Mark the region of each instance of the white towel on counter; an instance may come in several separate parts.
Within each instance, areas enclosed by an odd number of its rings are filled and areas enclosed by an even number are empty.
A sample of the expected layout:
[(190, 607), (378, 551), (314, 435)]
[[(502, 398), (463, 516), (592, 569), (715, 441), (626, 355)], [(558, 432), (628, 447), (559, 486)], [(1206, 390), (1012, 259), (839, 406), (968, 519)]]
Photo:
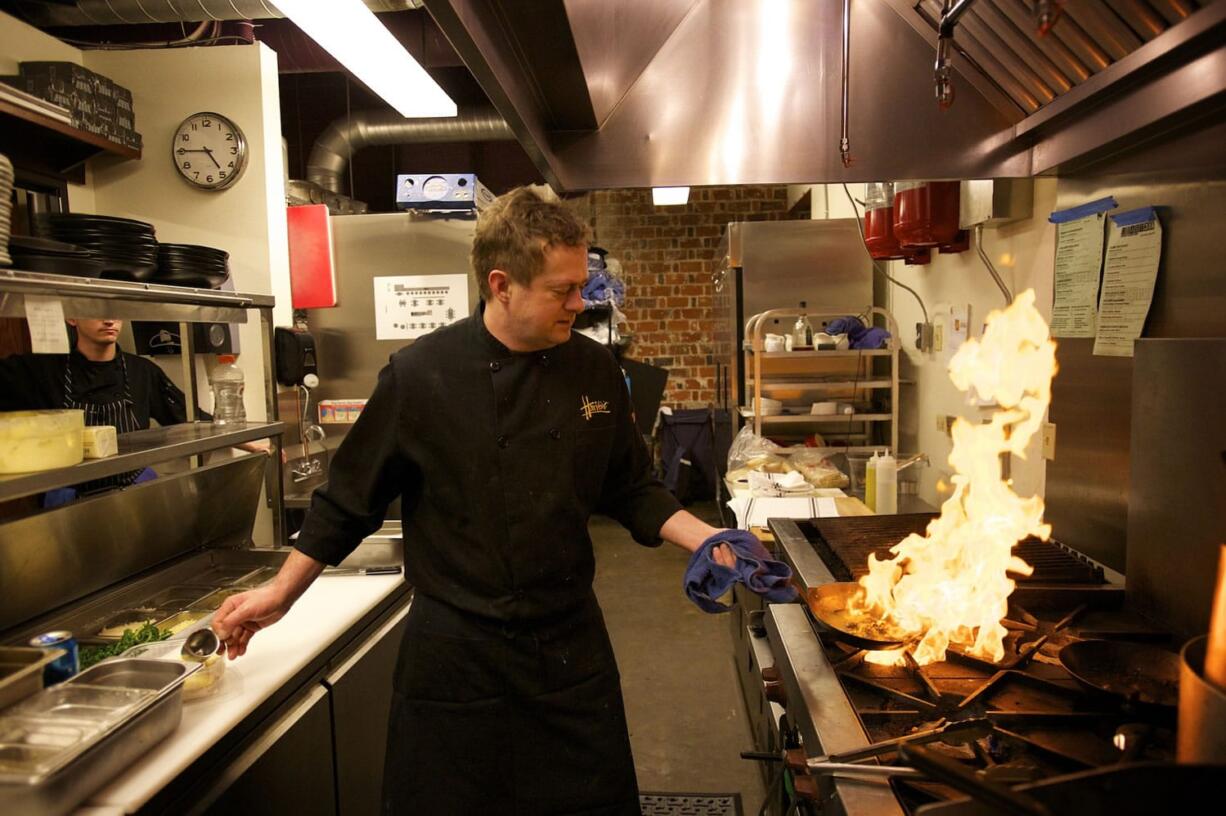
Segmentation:
[(837, 506), (834, 498), (846, 495), (841, 489), (831, 488), (815, 490), (816, 496), (800, 498), (738, 498), (730, 500), (726, 505), (735, 513), (739, 529), (747, 530), (753, 527), (766, 527), (768, 518), (782, 518), (803, 519), (838, 516)]

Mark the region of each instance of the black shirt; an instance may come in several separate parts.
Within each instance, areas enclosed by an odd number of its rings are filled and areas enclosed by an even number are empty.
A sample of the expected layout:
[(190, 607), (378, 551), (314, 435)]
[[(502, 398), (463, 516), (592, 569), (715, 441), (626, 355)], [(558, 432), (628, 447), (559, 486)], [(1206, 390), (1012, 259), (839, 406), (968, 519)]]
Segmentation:
[(649, 454), (634, 423), (625, 381), (614, 359), (602, 345), (575, 333), (565, 344), (540, 352), (513, 353), (486, 330), (480, 308), (474, 316), (437, 330), (391, 356), (366, 407), (333, 458), (327, 486), (316, 491), (296, 545), (304, 554), (335, 565), (380, 525), (389, 502), (402, 495), (406, 579), (422, 593), (468, 612), (503, 621), (537, 620), (574, 610), (590, 598), (595, 562), (586, 524), (597, 509), (625, 525), (640, 544), (658, 546), (660, 528), (681, 505), (651, 474)]
[[(75, 402), (105, 403), (120, 400), (124, 397), (123, 374), (118, 358), (104, 362), (90, 361), (75, 349), (68, 354), (34, 354), (14, 355), (0, 360), (0, 410), (27, 410), (60, 409), (65, 407), (65, 367), (70, 365), (73, 396)], [(124, 358), (135, 418), (140, 428), (149, 428), (151, 418), (164, 426), (186, 422), (185, 396), (156, 364), (144, 358), (120, 351)]]

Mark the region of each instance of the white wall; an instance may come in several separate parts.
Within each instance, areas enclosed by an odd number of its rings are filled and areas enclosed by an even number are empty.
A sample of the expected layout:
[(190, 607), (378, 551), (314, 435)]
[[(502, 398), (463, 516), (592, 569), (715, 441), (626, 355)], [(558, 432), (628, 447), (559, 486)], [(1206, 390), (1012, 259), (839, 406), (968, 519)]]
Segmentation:
[[(953, 472), (947, 460), (952, 445), (946, 433), (937, 427), (938, 417), (959, 415), (977, 419), (986, 414), (968, 403), (950, 381), (945, 368), (953, 352), (946, 325), (944, 349), (923, 355), (914, 348), (914, 325), (922, 319), (919, 306), (910, 294), (891, 284), (889, 307), (899, 322), (914, 384), (902, 386), (902, 427), (911, 444), (899, 443), (905, 454), (910, 448), (927, 453), (933, 465), (920, 472), (920, 497), (935, 505), (949, 496), (949, 477)], [(1055, 207), (1057, 181), (1053, 178), (1035, 179), (1033, 216), (1029, 219), (984, 228), (984, 246), (1004, 281), (1015, 294), (1032, 287), (1035, 291), (1037, 308), (1049, 320), (1052, 300), (1055, 230), (1046, 218)], [(951, 255), (933, 254), (933, 262), (927, 266), (906, 267), (900, 260), (887, 263), (890, 275), (914, 288), (924, 301), (932, 319), (948, 322), (950, 306), (970, 306), (971, 336), (980, 337), (984, 319), (990, 310), (1003, 307), (1005, 300), (979, 258), (973, 244), (969, 251)], [(1021, 495), (1043, 494), (1046, 465), (1041, 455), (1041, 441), (1036, 434), (1025, 459), (1013, 458), (1014, 489)]]
[(789, 211), (807, 192), (809, 196), (810, 220), (818, 220), (851, 218), (856, 217), (856, 212), (847, 198), (846, 191), (859, 201), (864, 201), (866, 184), (860, 183), (849, 183), (845, 192), (842, 184), (788, 185), (788, 203)]
[[(276, 296), (275, 324), (291, 324), (287, 239), (281, 153), (279, 97), (276, 54), (262, 45), (154, 50), (85, 52), (85, 65), (132, 90), (137, 128), (143, 135), (143, 157), (141, 161), (95, 164), (92, 174), (94, 212), (152, 222), (160, 241), (208, 245), (229, 251), (231, 275), (235, 290)], [(231, 188), (218, 192), (197, 191), (177, 175), (170, 152), (174, 134), (182, 119), (201, 111), (219, 112), (234, 121), (245, 134), (251, 155), (244, 175)], [(261, 324), (254, 311), (239, 330), (240, 352), (238, 363), (246, 378), (245, 407), (250, 420), (266, 419)], [(201, 408), (212, 408), (206, 369), (215, 362), (210, 356), (200, 356), (197, 374)], [(258, 545), (271, 545), (271, 525), (262, 503), (254, 537)], [(177, 383), (183, 378), (176, 360), (163, 367)], [(74, 211), (86, 211), (81, 202), (73, 202)]]

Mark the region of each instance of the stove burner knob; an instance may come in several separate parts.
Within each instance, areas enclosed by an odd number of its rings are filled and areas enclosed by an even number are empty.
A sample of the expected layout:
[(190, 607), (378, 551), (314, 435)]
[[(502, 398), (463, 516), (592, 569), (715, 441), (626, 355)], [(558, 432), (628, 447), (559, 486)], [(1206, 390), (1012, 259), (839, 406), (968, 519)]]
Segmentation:
[(773, 667), (765, 667), (761, 672), (763, 680), (764, 694), (767, 700), (782, 706), (787, 707), (787, 692), (777, 668)]

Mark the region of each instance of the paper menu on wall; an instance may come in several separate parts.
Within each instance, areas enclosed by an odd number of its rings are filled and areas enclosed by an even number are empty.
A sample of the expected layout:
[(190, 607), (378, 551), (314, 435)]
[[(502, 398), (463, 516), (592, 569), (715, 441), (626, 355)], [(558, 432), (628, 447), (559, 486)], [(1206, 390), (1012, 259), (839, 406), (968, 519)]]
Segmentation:
[(376, 334), (378, 340), (416, 339), (436, 329), (467, 317), (468, 301), (468, 276), (463, 274), (443, 274), (439, 275), (398, 276), (377, 277), (373, 278)]
[(1115, 199), (1108, 197), (1081, 206), (1052, 213), (1050, 218), (1057, 226), (1057, 237), (1054, 276), (1054, 298), (1050, 331), (1054, 337), (1095, 337), (1100, 274), (1102, 264), (1105, 212), (1116, 206)]
[(1151, 305), (1161, 257), (1162, 228), (1154, 207), (1146, 207), (1110, 216), (1096, 339), (1093, 351), (1094, 355), (1129, 357), (1133, 356), (1134, 341), (1140, 337)]
[(24, 299), (25, 314), (31, 341), (31, 351), (36, 354), (69, 354), (69, 345), (62, 304), (58, 298), (26, 295)]

